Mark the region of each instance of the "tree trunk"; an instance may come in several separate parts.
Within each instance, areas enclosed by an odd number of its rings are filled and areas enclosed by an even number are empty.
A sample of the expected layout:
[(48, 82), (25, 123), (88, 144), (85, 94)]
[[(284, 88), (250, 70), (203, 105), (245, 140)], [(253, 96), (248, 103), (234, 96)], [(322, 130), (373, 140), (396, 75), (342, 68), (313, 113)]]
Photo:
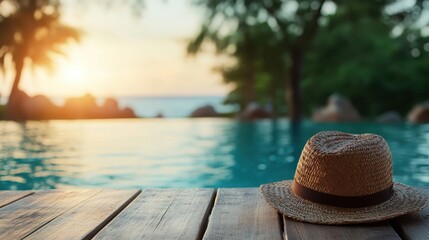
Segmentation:
[(272, 86), (270, 88), (270, 99), (271, 105), (272, 117), (273, 119), (277, 119), (278, 115), (278, 108), (276, 100), (277, 100), (276, 95), (277, 86), (275, 86), (272, 82)]
[(249, 39), (250, 37), (246, 40), (246, 50), (244, 62), (245, 72), (245, 106), (247, 107), (248, 105), (256, 100), (255, 85), (255, 74), (254, 63), (253, 48), (251, 40)]
[(271, 103), (271, 118), (273, 119), (277, 119), (278, 117), (278, 112), (277, 105), (276, 105), (274, 97), (271, 97), (270, 101)]
[(12, 88), (9, 97), (6, 109), (6, 119), (11, 120), (22, 120), (24, 116), (23, 117), (22, 106), (23, 94), (19, 89), (19, 85), (24, 65), (24, 58), (18, 57), (15, 61), (15, 69), (16, 71), (14, 80)]
[(248, 64), (249, 64), (246, 75), (245, 94), (245, 105), (248, 106), (251, 102), (255, 101), (255, 92), (254, 88), (255, 82), (254, 77), (253, 70), (252, 66), (249, 65), (253, 64), (249, 62)]
[(295, 47), (291, 49), (291, 65), (289, 68), (286, 84), (286, 94), (288, 106), (288, 110), (289, 116), (291, 122), (299, 122), (301, 119), (301, 99), (300, 82), (302, 77), (301, 73), (303, 60), (303, 50), (299, 47)]
[(254, 48), (253, 37), (250, 31), (250, 26), (245, 22), (240, 22), (240, 25), (244, 32), (244, 49), (245, 49), (243, 57), (244, 71), (245, 83), (244, 81), (245, 87), (245, 94), (244, 98), (246, 107), (252, 102), (256, 101), (255, 84), (254, 53)]

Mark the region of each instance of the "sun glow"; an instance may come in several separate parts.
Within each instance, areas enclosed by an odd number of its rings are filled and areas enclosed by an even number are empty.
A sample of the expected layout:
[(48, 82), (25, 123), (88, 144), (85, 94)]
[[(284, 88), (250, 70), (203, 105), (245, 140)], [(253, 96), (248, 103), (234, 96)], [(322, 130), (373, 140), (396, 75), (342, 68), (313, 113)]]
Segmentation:
[(84, 82), (86, 76), (85, 71), (85, 69), (81, 65), (70, 63), (66, 63), (62, 65), (61, 65), (59, 69), (57, 74), (59, 79), (70, 84), (80, 84)]
[[(67, 57), (55, 57), (53, 73), (38, 67), (36, 75), (28, 69), (19, 86), (30, 95), (42, 94), (53, 97), (65, 97), (80, 96), (87, 93), (97, 96), (144, 96), (211, 95), (222, 95), (229, 91), (230, 86), (222, 84), (220, 76), (211, 70), (213, 66), (220, 65), (217, 58), (208, 53), (192, 58), (185, 58), (186, 42), (176, 40), (191, 38), (199, 29), (199, 22), (200, 16), (190, 8), (185, 1), (172, 1), (172, 4), (162, 4), (163, 1), (147, 0), (152, 8), (137, 23), (135, 18), (129, 18), (128, 14), (106, 14), (105, 10), (98, 8), (89, 8), (87, 13), (83, 14), (73, 6), (68, 7), (64, 6), (64, 23), (81, 29), (85, 32), (80, 43), (71, 42), (61, 48)], [(9, 76), (8, 86), (3, 86), (0, 75), (0, 95), (7, 95), (12, 85), (13, 76)], [(167, 16), (178, 18), (187, 17), (182, 21), (177, 21)], [(114, 25), (105, 24), (107, 17)], [(175, 28), (167, 28), (173, 24), (180, 24)]]

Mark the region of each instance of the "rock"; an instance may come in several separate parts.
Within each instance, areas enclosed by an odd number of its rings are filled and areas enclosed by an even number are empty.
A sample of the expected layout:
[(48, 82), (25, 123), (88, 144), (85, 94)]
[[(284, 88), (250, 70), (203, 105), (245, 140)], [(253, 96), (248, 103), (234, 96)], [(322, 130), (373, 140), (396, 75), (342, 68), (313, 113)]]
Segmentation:
[(360, 120), (360, 115), (355, 108), (347, 98), (338, 94), (332, 94), (328, 100), (327, 106), (317, 110), (313, 113), (312, 117), (313, 121), (320, 122), (352, 122)]
[(102, 105), (101, 113), (103, 118), (113, 118), (119, 116), (117, 115), (122, 115), (122, 113), (120, 113), (120, 109), (119, 108), (118, 103), (115, 99), (111, 98), (107, 98), (104, 102), (103, 107)]
[(84, 96), (76, 98), (68, 98), (65, 103), (64, 107), (64, 118), (78, 119), (99, 118), (100, 116), (100, 110), (96, 103), (95, 99), (92, 95), (88, 94), (84, 95)]
[(407, 116), (407, 120), (412, 123), (428, 123), (429, 121), (429, 100), (425, 102), (424, 102), (413, 107), (412, 109)]
[(30, 98), (25, 92), (19, 91), (14, 99), (16, 99), (9, 107), (14, 110), (10, 116), (6, 116), (10, 119), (17, 120), (36, 120), (59, 119), (81, 119), (104, 118), (135, 118), (136, 116), (133, 110), (129, 108), (120, 109), (116, 100), (112, 98), (106, 99), (103, 106), (99, 107), (96, 103), (96, 99), (91, 95), (87, 94), (81, 97), (75, 98), (68, 98), (65, 103), (65, 105), (61, 107), (54, 105), (50, 99), (43, 95), (38, 95)]
[(136, 118), (136, 116), (134, 112), (131, 108), (127, 107), (121, 110), (119, 115), (116, 116), (116, 118)]
[(104, 118), (135, 118), (136, 116), (133, 110), (129, 108), (120, 109), (117, 100), (111, 98), (107, 98), (101, 108), (96, 104), (96, 100), (91, 94), (87, 94), (83, 96), (78, 98), (68, 98), (64, 107), (65, 117), (73, 119), (81, 119)]
[(402, 122), (402, 118), (400, 114), (398, 112), (394, 111), (389, 111), (380, 115), (376, 118), (376, 122), (381, 123), (400, 123)]
[(59, 107), (53, 104), (50, 99), (43, 95), (36, 95), (36, 96), (28, 98), (25, 99), (22, 103), (22, 109), (26, 119), (38, 120), (55, 118), (59, 113)]
[(271, 112), (257, 103), (255, 102), (251, 102), (253, 103), (248, 104), (244, 110), (239, 114), (239, 118), (245, 120), (260, 119), (271, 118), (272, 116)]
[(111, 98), (107, 98), (104, 102), (103, 109), (114, 111), (119, 109), (119, 107), (118, 103), (115, 99)]
[(198, 108), (191, 113), (190, 117), (198, 118), (199, 117), (218, 117), (218, 114), (213, 106), (209, 105), (207, 105)]
[(164, 118), (164, 116), (162, 112), (157, 113), (154, 117), (155, 118)]

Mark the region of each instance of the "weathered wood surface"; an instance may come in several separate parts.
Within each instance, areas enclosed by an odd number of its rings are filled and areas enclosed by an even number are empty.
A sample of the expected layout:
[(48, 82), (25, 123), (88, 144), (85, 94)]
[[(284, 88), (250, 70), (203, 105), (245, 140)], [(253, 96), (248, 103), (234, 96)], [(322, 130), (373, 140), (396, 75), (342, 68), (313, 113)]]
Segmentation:
[(292, 240), (298, 240), (337, 239), (357, 239), (355, 240), (364, 239), (384, 239), (388, 240), (401, 239), (390, 224), (386, 221), (381, 223), (360, 225), (346, 225), (348, 226), (334, 225), (330, 226), (305, 223), (296, 221), (288, 218), (284, 218), (284, 231), (285, 239)]
[(0, 208), (4, 206), (14, 202), (18, 200), (34, 193), (33, 191), (1, 191), (0, 194)]
[(42, 239), (46, 240), (50, 239), (54, 240), (59, 239), (88, 239), (92, 237), (126, 206), (135, 198), (140, 191), (134, 190), (104, 190), (87, 199), (67, 212), (56, 218), (30, 235), (27, 239)]
[(78, 191), (48, 191), (38, 192), (22, 199), (0, 208), (0, 239), (21, 239), (27, 236), (58, 216), (69, 210), (81, 202), (96, 194), (99, 191), (89, 190), (82, 190)]
[[(403, 234), (405, 238), (410, 239), (429, 239), (429, 206), (418, 213), (410, 214), (396, 218), (394, 222), (399, 229), (402, 235)], [(421, 188), (419, 189), (429, 196), (429, 187), (427, 188)]]
[(104, 228), (93, 238), (96, 239), (182, 239), (186, 240), (197, 239), (202, 235), (209, 214), (212, 207), (215, 191), (212, 189), (159, 189), (155, 190), (145, 190), (126, 208)]
[[(393, 220), (374, 224), (339, 226), (328, 226), (304, 223), (282, 217), (266, 204), (256, 188), (238, 189), (220, 189), (216, 192), (212, 189), (149, 189), (142, 192), (138, 190), (84, 190), (18, 191), (0, 191), (0, 239), (93, 239), (153, 239), (279, 239), (283, 236), (288, 239), (429, 239), (429, 207), (418, 213), (400, 217)], [(424, 188), (424, 192), (429, 195), (429, 188)]]
[(281, 239), (281, 227), (279, 223), (279, 216), (277, 212), (268, 206), (262, 198), (258, 190), (254, 188), (241, 188), (239, 189), (219, 189), (215, 203), (204, 238), (208, 240), (215, 239)]

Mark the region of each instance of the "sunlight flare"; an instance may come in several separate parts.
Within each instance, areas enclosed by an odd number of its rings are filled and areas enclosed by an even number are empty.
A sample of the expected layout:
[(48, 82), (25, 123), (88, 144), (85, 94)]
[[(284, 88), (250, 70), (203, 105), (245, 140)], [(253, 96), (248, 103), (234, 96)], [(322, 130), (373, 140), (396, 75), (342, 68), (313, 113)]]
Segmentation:
[(60, 65), (60, 66), (58, 70), (58, 76), (59, 80), (69, 83), (74, 84), (80, 84), (84, 82), (86, 76), (86, 72), (83, 66), (75, 63), (67, 63)]

